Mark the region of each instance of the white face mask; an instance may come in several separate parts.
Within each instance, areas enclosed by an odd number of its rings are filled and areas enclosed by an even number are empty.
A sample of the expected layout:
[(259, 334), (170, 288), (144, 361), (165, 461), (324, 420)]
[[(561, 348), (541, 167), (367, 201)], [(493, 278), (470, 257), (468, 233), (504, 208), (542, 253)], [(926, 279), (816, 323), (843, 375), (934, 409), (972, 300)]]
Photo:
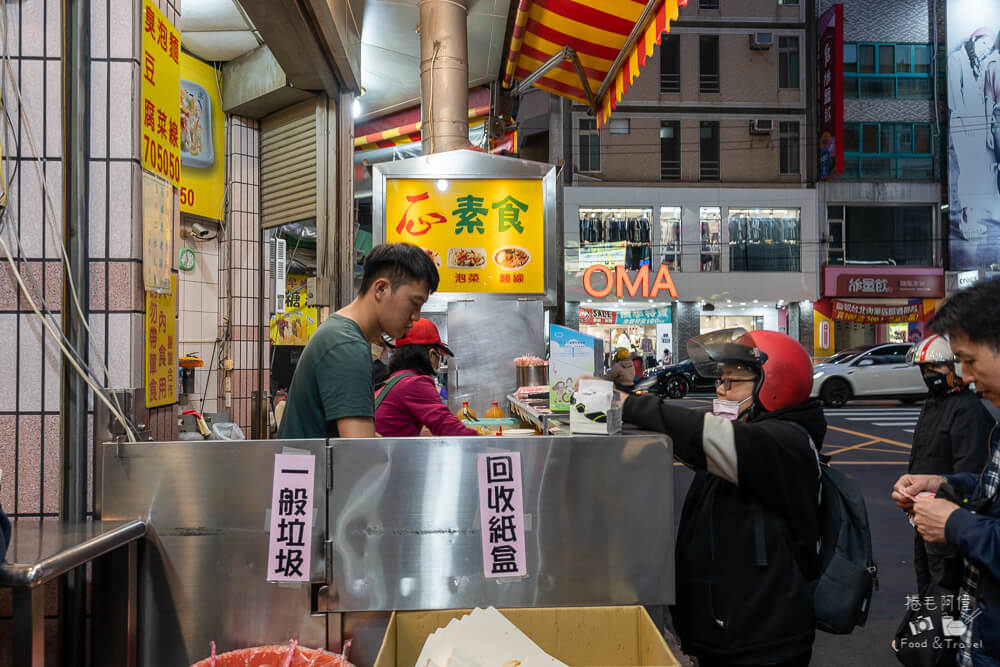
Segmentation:
[(713, 399), (713, 414), (722, 417), (731, 421), (736, 421), (744, 410), (743, 404), (752, 400), (752, 396), (740, 401), (735, 401), (719, 399)]

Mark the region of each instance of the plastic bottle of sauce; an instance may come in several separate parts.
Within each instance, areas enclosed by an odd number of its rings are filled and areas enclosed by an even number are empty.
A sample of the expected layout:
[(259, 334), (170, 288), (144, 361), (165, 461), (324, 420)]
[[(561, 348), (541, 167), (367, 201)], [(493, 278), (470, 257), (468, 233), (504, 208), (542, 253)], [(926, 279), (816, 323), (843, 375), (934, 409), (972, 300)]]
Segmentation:
[(489, 419), (500, 418), (505, 418), (506, 416), (502, 409), (499, 408), (497, 401), (493, 401), (491, 408), (487, 411), (485, 416)]
[(476, 413), (469, 407), (468, 401), (463, 401), (462, 406), (455, 414), (455, 415), (460, 421), (475, 420), (477, 419)]

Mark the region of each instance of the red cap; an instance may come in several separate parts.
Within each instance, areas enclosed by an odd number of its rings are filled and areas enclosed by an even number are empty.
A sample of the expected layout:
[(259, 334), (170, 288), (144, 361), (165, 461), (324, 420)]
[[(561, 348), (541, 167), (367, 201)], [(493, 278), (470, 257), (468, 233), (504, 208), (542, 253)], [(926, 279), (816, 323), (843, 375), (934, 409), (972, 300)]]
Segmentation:
[(396, 347), (413, 344), (432, 345), (439, 349), (449, 356), (454, 356), (451, 350), (442, 342), (437, 327), (429, 319), (421, 318), (415, 322), (409, 332), (403, 337), (396, 339), (395, 343)]

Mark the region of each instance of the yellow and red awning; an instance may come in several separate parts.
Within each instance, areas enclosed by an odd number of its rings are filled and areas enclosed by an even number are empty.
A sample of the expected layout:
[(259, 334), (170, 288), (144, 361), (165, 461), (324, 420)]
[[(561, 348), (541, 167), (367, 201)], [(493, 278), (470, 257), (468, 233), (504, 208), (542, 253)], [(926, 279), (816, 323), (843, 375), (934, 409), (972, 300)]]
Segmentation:
[[(361, 136), (357, 136), (354, 141), (355, 151), (362, 151), (377, 148), (383, 148), (420, 141), (422, 124), (421, 120), (416, 121), (387, 129), (371, 132)], [(490, 110), (489, 104), (468, 109), (470, 126), (474, 126), (483, 123), (488, 115)], [(419, 107), (417, 113), (419, 117)]]
[[(670, 22), (677, 19), (679, 6), (687, 6), (687, 0), (553, 0), (520, 0), (504, 74), (504, 86), (511, 87), (514, 81), (526, 78), (566, 47), (574, 49), (582, 66), (583, 78), (579, 75), (573, 61), (564, 60), (533, 84), (539, 88), (590, 105), (588, 98), (597, 95), (608, 78), (613, 77), (601, 98), (596, 100), (598, 126), (602, 126), (630, 87), (665, 32), (670, 30)], [(614, 66), (637, 24), (641, 20), (649, 2), (659, 2), (653, 11), (648, 13), (636, 40), (616, 69)], [(584, 77), (590, 96), (584, 88)]]

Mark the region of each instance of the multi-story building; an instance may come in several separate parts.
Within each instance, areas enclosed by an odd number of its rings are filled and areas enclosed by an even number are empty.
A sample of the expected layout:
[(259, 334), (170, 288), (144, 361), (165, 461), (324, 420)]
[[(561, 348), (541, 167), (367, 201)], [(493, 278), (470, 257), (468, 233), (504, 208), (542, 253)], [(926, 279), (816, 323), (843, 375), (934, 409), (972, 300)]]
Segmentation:
[[(876, 3), (859, 0), (843, 0), (844, 172), (818, 184), (823, 268), (822, 299), (816, 303), (816, 355), (825, 355), (860, 344), (906, 340), (923, 335), (923, 324), (933, 312), (933, 299), (944, 296), (943, 251), (947, 225), (942, 223), (942, 207), (948, 196), (941, 184), (945, 179), (947, 139), (943, 128), (947, 118), (943, 80), (944, 0), (888, 0)], [(831, 0), (819, 0), (819, 15), (837, 4)]]
[[(702, 332), (734, 326), (785, 330), (812, 346), (812, 301), (819, 294), (818, 271), (820, 232), (812, 141), (814, 96), (809, 54), (814, 50), (811, 10), (806, 0), (749, 0), (737, 3), (714, 0), (691, 0), (603, 129), (583, 105), (562, 104), (565, 168), (573, 171), (563, 191), (566, 317), (569, 323), (605, 336), (610, 345), (612, 329), (626, 329), (633, 339), (657, 336), (656, 355), (662, 355), (665, 335), (676, 358), (686, 358), (685, 341)], [(661, 264), (667, 265), (678, 295), (674, 299), (665, 291), (606, 289), (604, 270), (586, 271), (593, 265), (624, 266), (626, 282), (641, 280), (648, 264), (651, 288)]]

